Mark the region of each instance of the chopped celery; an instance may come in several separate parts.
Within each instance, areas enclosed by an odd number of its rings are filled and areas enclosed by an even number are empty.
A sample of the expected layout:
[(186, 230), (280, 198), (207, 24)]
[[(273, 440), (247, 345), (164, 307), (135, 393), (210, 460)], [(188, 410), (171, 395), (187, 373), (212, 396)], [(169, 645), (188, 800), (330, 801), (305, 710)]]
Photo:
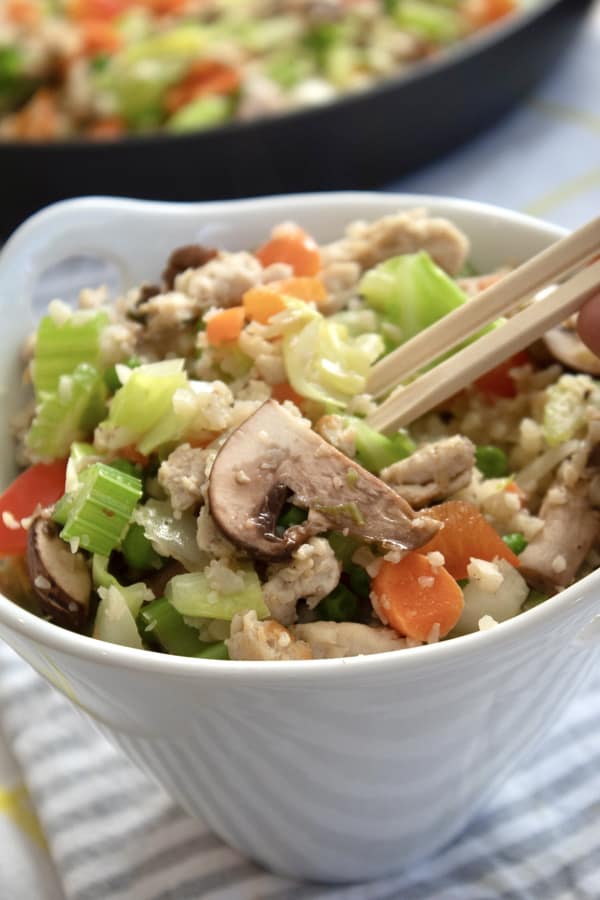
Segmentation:
[(184, 106), (171, 116), (166, 125), (168, 131), (181, 132), (200, 130), (221, 124), (231, 119), (233, 112), (233, 106), (231, 98), (218, 95), (208, 95), (194, 100)]
[(308, 515), (308, 511), (306, 509), (289, 504), (286, 509), (284, 509), (277, 522), (277, 527), (285, 530), (291, 526), (298, 525), (305, 521)]
[(144, 606), (140, 611), (137, 618), (137, 622), (140, 635), (145, 642), (159, 646), (169, 653), (182, 656), (194, 656), (206, 651), (211, 645), (200, 641), (197, 629), (186, 625), (181, 615), (166, 598), (160, 598)]
[(75, 442), (71, 445), (66, 472), (65, 491), (70, 494), (79, 487), (79, 474), (93, 458), (98, 453), (92, 444), (83, 442)]
[(585, 425), (587, 418), (587, 410), (589, 406), (600, 408), (600, 384), (587, 375), (576, 375), (566, 374), (547, 389), (543, 418), (543, 431), (547, 444), (551, 447), (555, 447), (576, 436), (580, 429)]
[(447, 43), (457, 40), (465, 31), (463, 14), (456, 10), (448, 9), (433, 3), (422, 0), (401, 0), (395, 6), (393, 12), (394, 20), (400, 27), (425, 39), (437, 43)]
[(66, 523), (69, 514), (72, 507), (74, 498), (72, 494), (66, 493), (56, 503), (53, 508), (52, 517), (53, 521), (62, 526)]
[[(123, 385), (117, 371), (117, 365), (112, 366), (106, 370), (103, 377), (106, 385), (110, 393), (113, 394)], [(123, 365), (128, 368), (137, 368), (142, 364), (138, 357), (132, 357), (122, 364)]]
[[(173, 395), (177, 389), (186, 387), (188, 383), (182, 358), (151, 364), (143, 365), (133, 370), (126, 383), (117, 391), (112, 400), (108, 417), (99, 427), (97, 440), (104, 446), (115, 449), (132, 444), (139, 446), (142, 439), (162, 422), (172, 411)], [(180, 435), (175, 433), (172, 439), (177, 440)]]
[(343, 534), (340, 532), (333, 531), (327, 533), (327, 538), (329, 543), (333, 550), (336, 557), (342, 564), (344, 570), (351, 564), (353, 554), (361, 543), (360, 539), (352, 536)]
[(218, 589), (215, 583), (217, 579), (210, 578), (210, 566), (204, 572), (179, 575), (172, 578), (167, 585), (166, 596), (178, 612), (185, 616), (202, 617), (231, 620), (236, 613), (255, 610), (259, 618), (268, 617), (270, 613), (265, 603), (258, 577), (253, 569), (239, 569), (235, 572), (234, 585), (228, 585), (228, 590)]
[(384, 352), (384, 345), (380, 335), (366, 334), (351, 338), (345, 325), (317, 316), (300, 330), (285, 335), (283, 345), (283, 357), (288, 378), (293, 388), (304, 397), (343, 407), (357, 394), (365, 390), (371, 364)]
[(227, 660), (229, 659), (229, 655), (226, 643), (223, 641), (212, 643), (204, 646), (204, 649), (195, 654), (195, 657), (200, 658), (206, 658)]
[(122, 593), (118, 587), (112, 585), (107, 588), (101, 587), (97, 590), (100, 598), (93, 629), (93, 638), (143, 650), (142, 642), (136, 624), (135, 619)]
[(43, 394), (56, 391), (62, 376), (71, 374), (82, 362), (98, 368), (101, 361), (100, 335), (108, 323), (108, 315), (102, 311), (91, 315), (87, 312), (80, 311), (73, 314), (62, 323), (58, 323), (50, 315), (43, 317), (37, 329), (33, 365), (33, 380), (37, 399)]
[(87, 363), (80, 363), (71, 374), (62, 376), (56, 391), (43, 394), (33, 421), (26, 438), (26, 445), (36, 457), (47, 459), (68, 457), (72, 444), (88, 436), (106, 413), (106, 389), (97, 370)]
[(350, 587), (354, 594), (361, 598), (368, 599), (371, 588), (371, 580), (369, 575), (365, 569), (361, 566), (351, 562), (343, 568), (349, 577)]
[(138, 582), (125, 586), (121, 585), (118, 581), (108, 570), (109, 558), (95, 553), (92, 558), (92, 576), (95, 589), (102, 587), (107, 588), (113, 586), (117, 588), (123, 596), (133, 616), (137, 616), (143, 603), (154, 600), (154, 595), (144, 582)]
[(84, 470), (80, 476), (81, 485), (75, 495), (73, 504), (61, 533), (61, 537), (66, 541), (78, 540), (81, 547), (93, 553), (106, 556), (119, 545), (127, 529), (136, 506), (143, 493), (141, 481), (102, 463), (96, 463)]
[(347, 328), (348, 334), (353, 337), (363, 334), (367, 332), (376, 333), (380, 332), (380, 322), (378, 314), (371, 308), (365, 307), (361, 309), (344, 310), (334, 314), (328, 318), (330, 321), (337, 322), (343, 325)]
[(377, 473), (382, 469), (410, 455), (416, 449), (416, 445), (405, 430), (400, 430), (390, 438), (376, 431), (366, 424), (363, 420), (355, 418), (351, 420), (355, 438), (357, 461), (365, 468), (372, 472)]
[(388, 333), (388, 350), (409, 339), (467, 301), (467, 297), (459, 287), (431, 258), (425, 251), (414, 254), (402, 255), (389, 259), (370, 270), (361, 280), (360, 291), (369, 305), (399, 329), (401, 337), (393, 340)]
[(150, 541), (146, 538), (143, 527), (134, 522), (130, 526), (122, 542), (121, 551), (127, 563), (131, 568), (143, 571), (152, 568), (160, 567), (161, 563), (161, 558), (154, 550)]
[(344, 585), (340, 584), (328, 595), (321, 601), (316, 608), (316, 612), (319, 618), (329, 621), (341, 622), (354, 620), (357, 616), (358, 612), (358, 601), (356, 596), (347, 588)]
[(151, 499), (135, 510), (134, 520), (143, 527), (146, 538), (151, 542), (154, 549), (161, 557), (171, 557), (180, 562), (191, 572), (204, 570), (210, 560), (208, 554), (200, 550), (196, 538), (197, 521), (195, 516), (188, 512), (175, 519), (171, 503)]

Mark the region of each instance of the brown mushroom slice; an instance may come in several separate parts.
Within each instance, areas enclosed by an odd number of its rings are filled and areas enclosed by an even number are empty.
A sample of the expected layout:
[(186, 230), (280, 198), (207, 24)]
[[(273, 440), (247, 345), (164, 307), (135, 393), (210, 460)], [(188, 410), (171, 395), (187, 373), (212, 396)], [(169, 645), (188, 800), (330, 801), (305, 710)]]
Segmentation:
[[(221, 531), (235, 544), (258, 558), (271, 561), (288, 558), (294, 549), (313, 535), (331, 529), (344, 531), (389, 548), (414, 549), (426, 543), (440, 527), (438, 523), (424, 516), (417, 516), (407, 502), (382, 481), (342, 454), (299, 419), (270, 399), (232, 433), (217, 455), (209, 478), (209, 503), (212, 515)], [(294, 493), (296, 504), (309, 509), (309, 517), (305, 523), (287, 529), (282, 536), (276, 535), (276, 522), (289, 492)]]
[(59, 537), (57, 526), (49, 519), (39, 515), (32, 524), (29, 531), (27, 553), (27, 563), (32, 585), (40, 601), (42, 612), (54, 622), (71, 630), (81, 632), (86, 626), (89, 612), (92, 583), (89, 567), (83, 554), (71, 552), (70, 546)]
[(600, 359), (588, 348), (583, 343), (570, 321), (548, 331), (544, 337), (544, 341), (548, 349), (554, 358), (572, 370), (597, 376), (600, 375)]
[(188, 269), (201, 267), (219, 254), (216, 249), (206, 247), (200, 244), (192, 244), (190, 245), (185, 245), (175, 249), (168, 258), (167, 264), (162, 274), (163, 281), (168, 289), (172, 291), (177, 276)]

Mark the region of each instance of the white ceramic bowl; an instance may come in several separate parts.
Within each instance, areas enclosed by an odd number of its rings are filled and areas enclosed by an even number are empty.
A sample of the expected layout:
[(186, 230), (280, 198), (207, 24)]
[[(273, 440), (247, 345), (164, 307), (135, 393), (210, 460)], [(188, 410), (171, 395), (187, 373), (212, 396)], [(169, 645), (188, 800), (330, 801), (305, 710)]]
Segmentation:
[[(278, 872), (302, 878), (347, 881), (385, 876), (436, 850), (459, 833), (476, 811), (487, 801), (532, 742), (542, 738), (588, 674), (595, 656), (593, 619), (599, 602), (600, 573), (593, 574), (544, 604), (492, 630), (432, 646), (369, 657), (299, 662), (229, 662), (177, 658), (110, 645), (65, 631), (31, 615), (0, 596), (0, 635), (30, 664), (91, 717), (108, 738), (163, 785), (191, 814), (202, 818), (229, 844)], [(36, 215), (13, 236), (0, 257), (0, 299), (5, 352), (0, 357), (0, 383), (9, 387), (9, 412), (19, 403), (18, 347), (33, 326), (31, 293), (37, 274), (59, 259), (79, 253), (97, 254), (117, 262), (126, 284), (156, 279), (170, 249), (195, 239), (232, 248), (252, 247), (278, 221), (294, 218), (322, 240), (334, 238), (347, 222), (421, 204), (452, 219), (472, 237), (474, 263), (482, 270), (509, 261), (520, 261), (554, 241), (562, 232), (540, 222), (488, 206), (435, 198), (369, 194), (331, 194), (184, 206), (96, 198), (65, 202)], [(6, 482), (14, 470), (6, 414), (0, 420), (1, 478)]]

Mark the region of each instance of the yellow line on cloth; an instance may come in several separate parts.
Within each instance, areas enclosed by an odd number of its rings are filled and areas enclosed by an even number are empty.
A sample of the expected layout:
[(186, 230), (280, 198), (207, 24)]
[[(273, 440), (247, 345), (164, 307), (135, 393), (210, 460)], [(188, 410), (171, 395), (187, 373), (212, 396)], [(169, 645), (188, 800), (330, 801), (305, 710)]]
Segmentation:
[(24, 784), (19, 784), (15, 787), (10, 789), (0, 788), (0, 813), (3, 813), (31, 839), (41, 847), (47, 849), (45, 837), (39, 822), (32, 807), (30, 799)]
[(544, 114), (560, 122), (566, 123), (567, 122), (582, 126), (597, 134), (600, 134), (600, 117), (596, 114), (550, 100), (538, 99), (530, 100), (528, 105), (536, 111)]
[(540, 216), (546, 215), (556, 208), (561, 206), (587, 191), (600, 187), (600, 168), (596, 168), (585, 174), (564, 183), (525, 206), (523, 211), (529, 215)]

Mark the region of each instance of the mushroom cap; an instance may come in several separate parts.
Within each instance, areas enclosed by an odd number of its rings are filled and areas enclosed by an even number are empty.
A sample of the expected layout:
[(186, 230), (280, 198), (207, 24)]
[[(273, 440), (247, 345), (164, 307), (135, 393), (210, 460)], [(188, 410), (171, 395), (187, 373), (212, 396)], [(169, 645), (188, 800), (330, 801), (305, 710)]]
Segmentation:
[[(333, 529), (350, 533), (390, 548), (414, 549), (426, 543), (439, 528), (440, 524), (424, 516), (417, 516), (408, 503), (387, 485), (329, 444), (298, 417), (294, 416), (273, 400), (269, 400), (231, 434), (220, 450), (214, 462), (209, 479), (209, 505), (216, 524), (230, 540), (256, 558), (272, 561), (288, 558), (295, 548), (314, 534)], [(295, 504), (310, 509), (306, 523), (288, 528), (282, 536), (275, 533), (277, 519), (289, 492), (295, 494)]]
[(69, 629), (80, 632), (85, 628), (88, 619), (92, 586), (92, 581), (87, 561), (81, 552), (72, 553), (69, 545), (59, 537), (57, 525), (44, 515), (40, 515), (32, 523), (29, 530), (27, 552), (27, 564), (33, 588), (39, 599), (42, 610), (53, 622)]
[(550, 330), (544, 337), (544, 341), (551, 354), (560, 362), (569, 368), (580, 372), (600, 376), (600, 359), (588, 348), (584, 345), (574, 329), (567, 324), (563, 324)]

